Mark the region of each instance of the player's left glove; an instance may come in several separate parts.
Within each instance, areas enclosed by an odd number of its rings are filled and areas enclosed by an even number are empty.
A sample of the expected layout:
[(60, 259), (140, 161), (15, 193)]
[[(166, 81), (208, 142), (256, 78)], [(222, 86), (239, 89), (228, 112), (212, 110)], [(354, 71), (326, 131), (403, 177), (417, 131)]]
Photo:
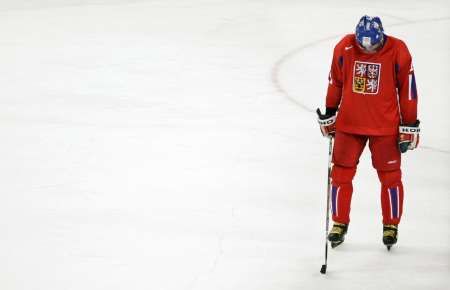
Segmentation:
[(318, 116), (318, 122), (320, 126), (321, 131), (324, 137), (333, 138), (336, 130), (336, 126), (335, 124), (336, 118), (336, 114), (337, 110), (332, 108), (326, 108), (326, 113), (322, 114), (319, 108), (316, 111), (316, 112)]
[(399, 138), (398, 142), (400, 151), (401, 153), (405, 153), (408, 150), (412, 150), (416, 148), (418, 146), (419, 142), (419, 136), (420, 130), (419, 126), (420, 122), (418, 119), (414, 124), (410, 125), (401, 125), (399, 128)]

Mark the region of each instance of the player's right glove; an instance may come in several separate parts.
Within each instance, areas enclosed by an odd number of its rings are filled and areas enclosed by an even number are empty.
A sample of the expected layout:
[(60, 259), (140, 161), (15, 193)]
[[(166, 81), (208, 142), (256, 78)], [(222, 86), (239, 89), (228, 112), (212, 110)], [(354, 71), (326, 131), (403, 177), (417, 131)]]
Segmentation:
[(319, 108), (316, 111), (316, 112), (318, 116), (318, 122), (320, 126), (321, 131), (324, 137), (333, 138), (336, 130), (335, 122), (336, 120), (336, 114), (337, 110), (332, 108), (326, 108), (326, 110), (325, 114), (322, 114)]
[(399, 126), (399, 138), (398, 142), (400, 151), (401, 153), (405, 153), (408, 150), (412, 150), (416, 148), (418, 146), (419, 142), (419, 136), (420, 130), (419, 126), (420, 122), (418, 119), (414, 124), (410, 125), (403, 125)]

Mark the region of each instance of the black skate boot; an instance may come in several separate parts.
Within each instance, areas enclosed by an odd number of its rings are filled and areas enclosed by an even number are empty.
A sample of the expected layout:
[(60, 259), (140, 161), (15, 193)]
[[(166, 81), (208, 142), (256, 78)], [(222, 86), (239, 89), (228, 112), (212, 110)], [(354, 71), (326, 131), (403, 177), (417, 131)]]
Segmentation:
[(391, 246), (395, 244), (396, 244), (398, 235), (398, 225), (384, 225), (383, 228), (383, 241), (384, 245), (386, 245), (388, 250), (390, 250)]
[(328, 235), (328, 239), (331, 243), (331, 247), (334, 248), (344, 242), (345, 235), (346, 235), (348, 227), (348, 224), (344, 224), (335, 222), (329, 234)]

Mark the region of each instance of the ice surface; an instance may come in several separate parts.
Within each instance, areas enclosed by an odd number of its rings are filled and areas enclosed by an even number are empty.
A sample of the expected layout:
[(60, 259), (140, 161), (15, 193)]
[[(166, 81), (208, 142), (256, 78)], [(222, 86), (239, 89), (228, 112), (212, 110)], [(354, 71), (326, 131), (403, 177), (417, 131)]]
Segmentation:
[[(449, 219), (450, 159), (448, 77), (450, 73), (449, 5), (447, 1), (284, 1), (193, 0), (185, 1), (65, 0), (0, 0), (0, 259), (0, 290), (146, 289), (157, 290), (194, 290), (385, 289), (447, 289), (450, 279)], [(351, 224), (345, 245), (329, 252), (328, 275), (318, 273), (323, 260), (324, 239), (327, 143), (320, 135), (312, 110), (323, 105), (333, 44), (343, 35), (352, 31), (359, 17), (364, 13), (381, 15), (387, 33), (404, 38), (413, 54), (420, 98), (419, 114), (422, 121), (422, 148), (406, 154), (403, 163), (406, 198), (398, 245), (390, 253), (382, 246), (378, 180), (365, 151), (356, 177)]]

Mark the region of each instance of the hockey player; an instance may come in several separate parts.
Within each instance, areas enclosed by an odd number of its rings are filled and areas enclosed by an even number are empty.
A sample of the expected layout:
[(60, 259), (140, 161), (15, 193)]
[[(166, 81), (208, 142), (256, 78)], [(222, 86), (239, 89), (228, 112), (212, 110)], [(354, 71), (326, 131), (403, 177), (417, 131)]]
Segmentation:
[(383, 219), (383, 243), (389, 248), (397, 242), (398, 228), (403, 210), (403, 187), (401, 177), (401, 153), (417, 148), (419, 140), (419, 121), (417, 117), (417, 102), (418, 98), (411, 56), (405, 43), (400, 39), (384, 34), (382, 23), (379, 17), (363, 16), (357, 24), (355, 34), (346, 35), (335, 47), (329, 77), (329, 83), (326, 98), (326, 110), (324, 114), (318, 111), (319, 123), (324, 136), (334, 138), (333, 165), (331, 176), (331, 207), (334, 224), (328, 236), (333, 248), (343, 242), (350, 220), (349, 216), (353, 188), (352, 183), (360, 156), (366, 144), (369, 144), (373, 166), (376, 170), (381, 184), (381, 204)]

